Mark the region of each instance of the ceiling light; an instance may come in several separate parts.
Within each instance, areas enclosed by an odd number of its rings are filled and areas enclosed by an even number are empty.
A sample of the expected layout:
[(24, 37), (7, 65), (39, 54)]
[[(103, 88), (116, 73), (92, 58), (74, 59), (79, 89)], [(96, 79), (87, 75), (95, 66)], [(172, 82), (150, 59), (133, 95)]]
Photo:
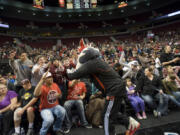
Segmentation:
[(119, 1), (115, 0), (114, 3), (119, 3), (117, 2)]

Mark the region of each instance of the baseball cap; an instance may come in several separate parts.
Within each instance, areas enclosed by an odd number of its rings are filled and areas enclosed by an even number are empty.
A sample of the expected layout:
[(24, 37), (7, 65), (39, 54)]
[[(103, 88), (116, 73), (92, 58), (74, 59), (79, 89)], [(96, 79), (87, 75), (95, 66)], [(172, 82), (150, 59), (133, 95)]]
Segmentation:
[[(52, 75), (49, 71), (46, 76), (46, 78), (51, 77), (52, 77)], [(46, 73), (44, 73), (43, 75), (44, 77)]]

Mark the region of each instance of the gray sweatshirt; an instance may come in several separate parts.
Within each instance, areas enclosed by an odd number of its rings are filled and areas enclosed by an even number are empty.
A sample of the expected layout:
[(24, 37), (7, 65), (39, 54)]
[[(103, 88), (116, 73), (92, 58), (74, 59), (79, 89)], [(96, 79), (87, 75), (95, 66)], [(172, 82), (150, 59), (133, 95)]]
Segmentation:
[(23, 62), (19, 59), (15, 60), (11, 60), (10, 59), (9, 64), (13, 70), (15, 75), (16, 75), (17, 85), (20, 85), (22, 80), (27, 79), (31, 80), (31, 70), (30, 66), (34, 65), (33, 64), (33, 63), (32, 61), (28, 59)]
[[(136, 77), (137, 73), (138, 72), (134, 72), (131, 67), (131, 65), (127, 63), (127, 64), (124, 62), (123, 61), (125, 54), (126, 53), (122, 52), (119, 62), (119, 63), (128, 69), (124, 75), (123, 74), (122, 79), (126, 79), (128, 77), (132, 78), (133, 76)], [(137, 61), (137, 63), (138, 63), (138, 62)]]

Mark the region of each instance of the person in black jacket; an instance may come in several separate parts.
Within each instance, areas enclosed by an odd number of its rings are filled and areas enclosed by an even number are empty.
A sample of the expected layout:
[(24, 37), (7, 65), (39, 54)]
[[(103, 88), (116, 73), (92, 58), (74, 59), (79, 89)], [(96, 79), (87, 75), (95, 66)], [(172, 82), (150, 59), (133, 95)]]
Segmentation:
[(171, 46), (170, 45), (166, 45), (164, 49), (165, 52), (161, 54), (160, 59), (160, 60), (162, 64), (162, 66), (173, 65), (175, 65), (176, 62), (180, 61), (180, 58), (179, 57), (175, 57), (173, 53), (171, 53)]
[(120, 76), (121, 78), (123, 75), (123, 66), (122, 66), (118, 63), (116, 63), (113, 68), (114, 68), (114, 69)]
[(106, 100), (104, 112), (104, 119), (103, 117), (104, 123), (104, 127), (105, 135), (110, 135), (109, 131), (111, 127), (113, 128), (109, 121), (113, 121), (113, 123), (116, 123), (125, 125), (127, 129), (126, 134), (127, 135), (133, 135), (134, 133), (140, 126), (139, 122), (138, 122), (131, 117), (128, 117), (119, 113), (118, 112), (118, 111), (121, 106), (120, 106), (123, 99), (126, 95), (125, 83), (120, 79), (120, 77), (117, 72), (112, 69), (107, 63), (100, 58), (100, 55), (98, 51), (94, 48), (85, 48), (81, 53), (78, 59), (78, 63), (75, 71), (69, 70), (67, 70), (67, 75), (69, 79), (78, 79), (87, 75), (89, 75), (97, 88), (102, 91), (102, 92), (106, 98)]
[[(145, 68), (145, 75), (140, 78), (137, 84), (136, 90), (139, 91), (140, 91), (141, 95), (144, 100), (148, 105), (152, 110), (153, 108), (153, 112), (155, 116), (160, 116), (167, 113), (168, 105), (168, 96), (165, 94), (164, 93), (162, 89), (162, 84), (161, 79), (157, 76), (153, 74), (153, 69), (151, 68)], [(157, 99), (159, 103), (157, 106), (156, 101)]]

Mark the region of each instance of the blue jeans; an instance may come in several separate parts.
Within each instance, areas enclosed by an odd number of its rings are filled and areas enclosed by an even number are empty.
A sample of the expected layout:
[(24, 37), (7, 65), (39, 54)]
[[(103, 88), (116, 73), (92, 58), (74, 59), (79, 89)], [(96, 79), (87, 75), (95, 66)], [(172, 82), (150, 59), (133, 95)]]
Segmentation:
[(164, 94), (162, 94), (158, 93), (156, 96), (156, 97), (159, 102), (157, 109), (158, 112), (161, 112), (161, 114), (167, 114), (168, 108), (168, 103), (169, 99), (168, 95)]
[(142, 94), (141, 96), (145, 103), (147, 103), (147, 104), (150, 108), (151, 109), (155, 110), (157, 108), (157, 104), (155, 103), (155, 99), (152, 99), (154, 98), (150, 95), (144, 95)]
[(180, 92), (172, 92), (172, 95), (168, 95), (170, 100), (179, 107), (180, 107)]
[[(43, 120), (42, 126), (40, 130), (40, 135), (46, 135), (49, 128), (53, 123), (54, 121), (53, 130), (56, 131), (57, 131), (61, 129), (62, 125), (66, 112), (64, 108), (62, 106), (58, 105), (52, 108), (47, 108), (42, 110), (41, 112), (41, 116)], [(54, 114), (56, 117), (55, 123), (54, 120)]]
[[(161, 112), (161, 114), (165, 114), (167, 112), (168, 108), (168, 101), (169, 99), (167, 95), (166, 94), (162, 94), (158, 93), (155, 97), (153, 97), (150, 95), (141, 95), (144, 100), (148, 105), (151, 109), (156, 110), (159, 112)], [(157, 98), (158, 102), (158, 106), (155, 101)]]
[(71, 111), (72, 107), (75, 107), (77, 111), (80, 118), (80, 121), (82, 125), (87, 125), (88, 123), (86, 119), (85, 114), (84, 108), (82, 100), (69, 100), (65, 102), (64, 106), (67, 112), (67, 116), (66, 123), (67, 128), (69, 128), (69, 130), (72, 126), (72, 115)]

